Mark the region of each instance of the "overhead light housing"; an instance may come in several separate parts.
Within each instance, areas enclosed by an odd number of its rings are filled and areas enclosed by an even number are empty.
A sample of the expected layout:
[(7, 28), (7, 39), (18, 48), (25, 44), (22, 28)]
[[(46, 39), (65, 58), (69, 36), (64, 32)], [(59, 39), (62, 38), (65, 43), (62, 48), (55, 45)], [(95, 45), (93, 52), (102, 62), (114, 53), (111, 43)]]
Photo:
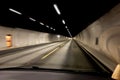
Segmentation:
[(22, 15), (22, 13), (18, 11), (11, 8), (9, 8), (9, 10), (17, 14)]
[(50, 26), (46, 25), (47, 28), (50, 28), (48, 27)]
[(57, 5), (58, 4), (55, 4), (53, 5), (56, 11), (59, 15), (61, 14), (59, 9)]
[(44, 23), (40, 22), (41, 25), (44, 25)]
[(60, 38), (60, 35), (57, 35), (57, 38)]
[(69, 27), (65, 26), (66, 29)]
[(51, 26), (50, 29), (53, 29)]
[(36, 21), (36, 20), (30, 17), (28, 18), (32, 21)]
[(62, 23), (65, 24), (65, 20), (62, 20)]
[(69, 33), (70, 37), (72, 37), (72, 36), (68, 28), (66, 28), (68, 33)]

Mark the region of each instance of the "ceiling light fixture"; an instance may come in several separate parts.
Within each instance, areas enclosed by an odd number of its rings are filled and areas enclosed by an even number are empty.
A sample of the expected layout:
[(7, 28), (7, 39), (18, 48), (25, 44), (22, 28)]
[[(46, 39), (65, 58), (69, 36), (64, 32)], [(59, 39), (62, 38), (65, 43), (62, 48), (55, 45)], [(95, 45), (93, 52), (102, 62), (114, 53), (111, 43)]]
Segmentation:
[(36, 20), (30, 17), (28, 18), (32, 21), (36, 21)]
[(50, 29), (53, 29), (51, 26)]
[(68, 28), (67, 29), (68, 32), (70, 36), (71, 38), (72, 36)]
[(60, 35), (57, 35), (57, 38), (60, 38)]
[(41, 25), (44, 25), (44, 23), (40, 22)]
[(59, 15), (61, 14), (59, 9), (57, 5), (58, 4), (55, 4), (53, 5), (56, 11)]
[(48, 27), (50, 26), (46, 25), (47, 28), (50, 28)]
[(66, 29), (69, 27), (65, 26)]
[(62, 23), (65, 24), (65, 20), (62, 20)]
[[(57, 5), (58, 4), (55, 4), (53, 5), (55, 9), (59, 16), (61, 14), (59, 9)], [(68, 33), (70, 36), (71, 38), (72, 36), (67, 26), (64, 27), (66, 28)], [(62, 20), (62, 23), (65, 24), (65, 20)], [(51, 28), (50, 27), (50, 29), (51, 29)]]
[(9, 8), (9, 10), (17, 14), (22, 15), (22, 13), (11, 8)]

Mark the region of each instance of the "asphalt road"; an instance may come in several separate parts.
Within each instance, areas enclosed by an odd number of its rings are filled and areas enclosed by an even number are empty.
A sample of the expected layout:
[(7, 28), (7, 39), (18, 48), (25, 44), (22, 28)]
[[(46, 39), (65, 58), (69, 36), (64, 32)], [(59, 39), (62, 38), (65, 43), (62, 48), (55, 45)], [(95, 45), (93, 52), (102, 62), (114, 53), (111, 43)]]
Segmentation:
[(58, 42), (41, 45), (39, 45), (27, 48), (21, 48), (14, 51), (14, 49), (9, 52), (8, 51), (2, 54), (0, 54), (0, 68), (18, 67), (29, 67), (36, 66), (40, 68), (55, 69), (68, 70), (72, 70), (84, 72), (98, 72), (103, 69), (98, 68), (99, 66), (95, 64), (91, 60), (87, 55), (86, 57), (86, 53), (82, 51), (80, 47), (77, 45), (75, 41), (71, 39), (72, 40)]
[[(57, 42), (52, 43), (33, 46), (27, 47), (18, 48), (5, 51), (0, 51), (0, 69), (4, 68), (17, 67), (31, 68), (33, 69), (35, 68), (51, 70), (53, 71), (42, 71), (38, 72), (30, 71), (29, 72), (25, 70), (19, 71), (21, 72), (14, 70), (10, 71), (6, 71), (6, 68), (4, 71), (0, 71), (0, 74), (2, 74), (0, 77), (6, 80), (13, 79), (13, 78), (16, 80), (21, 80), (21, 76), (24, 80), (27, 80), (29, 77), (29, 80), (33, 80), (33, 77), (35, 77), (34, 80), (41, 79), (41, 78), (47, 80), (51, 79), (58, 80), (74, 80), (72, 79), (81, 80), (111, 80), (110, 77), (106, 76), (106, 75), (102, 77), (101, 75), (97, 75), (94, 72), (102, 72), (102, 69), (100, 69), (99, 65), (96, 64), (83, 50), (75, 41), (71, 39), (72, 40), (69, 40)], [(66, 72), (66, 70), (69, 71), (75, 71), (75, 73), (82, 72), (82, 73), (87, 72), (92, 72), (89, 74), (75, 74), (59, 72), (53, 72), (56, 70), (64, 71)], [(34, 74), (40, 75), (38, 76), (32, 75)], [(94, 74), (90, 74), (93, 72)], [(103, 73), (98, 73), (101, 74)], [(32, 76), (29, 76), (30, 75)], [(13, 76), (15, 77), (12, 77)], [(16, 77), (17, 76), (19, 77)]]
[(5, 53), (0, 55), (0, 68), (16, 67), (22, 66), (27, 64), (31, 62), (31, 61), (35, 59), (44, 57), (46, 55), (51, 51), (55, 49), (55, 48), (65, 44), (67, 42), (65, 41), (61, 42), (57, 42), (49, 44), (42, 45), (38, 46), (34, 46), (29, 48), (24, 48), (26, 49), (23, 48), (19, 50), (19, 47), (18, 49), (14, 51), (14, 49), (9, 52), (8, 51)]

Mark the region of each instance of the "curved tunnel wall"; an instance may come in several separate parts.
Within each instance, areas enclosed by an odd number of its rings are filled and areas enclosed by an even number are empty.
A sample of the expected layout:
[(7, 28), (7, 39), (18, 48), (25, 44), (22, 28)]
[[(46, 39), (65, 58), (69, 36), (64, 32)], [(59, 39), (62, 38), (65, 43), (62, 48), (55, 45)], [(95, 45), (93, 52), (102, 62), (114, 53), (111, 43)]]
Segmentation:
[(92, 54), (97, 58), (109, 68), (112, 70), (114, 70), (115, 66), (119, 63), (120, 63), (120, 4), (119, 4), (116, 6), (103, 16), (96, 21), (90, 25), (84, 30), (78, 34), (75, 38), (79, 43), (84, 44), (84, 46), (88, 46), (86, 47), (90, 49), (88, 50), (92, 51)]
[(9, 28), (4, 26), (0, 26), (0, 50), (5, 48), (6, 50), (6, 41), (5, 36), (8, 34), (12, 35), (12, 45), (13, 49), (15, 47), (20, 47), (34, 45), (43, 43), (47, 43), (57, 41), (64, 40), (67, 38), (64, 36), (60, 35), (59, 39), (57, 36), (57, 34), (55, 35), (56, 34), (51, 34), (47, 33), (39, 32), (29, 30), (17, 28)]

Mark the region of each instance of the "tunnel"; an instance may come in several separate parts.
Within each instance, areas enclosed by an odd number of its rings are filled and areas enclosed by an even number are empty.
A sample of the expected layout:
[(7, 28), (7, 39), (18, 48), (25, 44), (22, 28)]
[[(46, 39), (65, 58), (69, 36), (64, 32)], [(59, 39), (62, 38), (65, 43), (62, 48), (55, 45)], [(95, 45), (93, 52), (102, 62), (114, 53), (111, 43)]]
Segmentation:
[[(0, 75), (0, 79), (5, 80), (13, 79), (18, 80), (25, 79), (29, 80), (33, 79), (34, 76), (35, 80), (40, 79), (44, 79), (48, 80), (49, 79), (56, 80), (60, 79), (65, 80), (74, 80), (72, 79), (81, 80), (119, 80), (120, 78), (120, 66), (119, 68), (120, 62), (120, 4), (117, 4), (105, 14), (96, 20), (80, 31), (77, 35), (74, 36), (69, 32), (73, 29), (69, 28), (71, 27), (65, 26), (65, 29), (58, 34), (55, 32), (51, 32), (53, 31), (57, 31), (57, 30), (41, 22), (39, 22), (41, 26), (40, 27), (45, 30), (38, 31), (36, 27), (32, 31), (33, 26), (32, 25), (38, 26), (37, 22), (34, 18), (30, 17), (25, 17), (26, 15), (22, 16), (22, 18), (19, 17), (23, 14), (21, 13), (16, 11), (9, 7), (9, 11), (12, 11), (18, 14), (17, 16), (14, 14), (18, 19), (19, 21), (23, 21), (22, 24), (29, 26), (27, 23), (31, 25), (29, 28), (17, 27), (9, 27), (9, 25), (3, 25), (4, 23), (0, 24)], [(58, 27), (65, 25), (67, 21), (63, 20), (62, 21), (63, 24), (58, 24), (57, 22)], [(57, 16), (63, 14), (59, 12)], [(27, 20), (26, 24), (23, 20)], [(56, 8), (57, 5), (52, 6)], [(70, 36), (63, 35), (66, 34)], [(58, 20), (59, 23), (59, 19), (54, 19)], [(77, 25), (78, 29), (80, 28)], [(59, 17), (60, 19), (63, 17)], [(32, 23), (32, 21), (34, 22), (36, 23)], [(58, 7), (61, 8), (63, 7)], [(12, 14), (11, 12), (10, 15)], [(10, 18), (11, 20), (11, 15)], [(20, 23), (15, 23), (18, 24)]]

